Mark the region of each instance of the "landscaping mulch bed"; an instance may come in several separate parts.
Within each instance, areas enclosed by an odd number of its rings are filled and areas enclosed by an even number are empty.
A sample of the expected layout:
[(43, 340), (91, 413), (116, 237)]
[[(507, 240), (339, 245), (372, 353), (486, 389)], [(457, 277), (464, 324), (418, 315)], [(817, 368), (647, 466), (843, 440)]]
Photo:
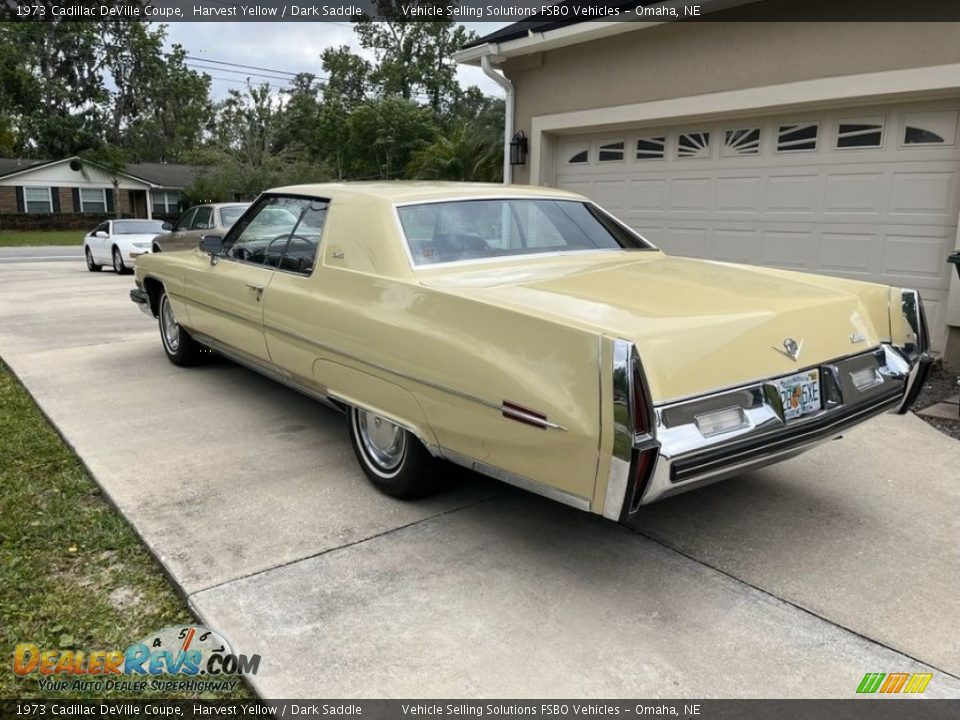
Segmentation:
[[(913, 407), (915, 413), (926, 408), (956, 396), (960, 390), (958, 383), (960, 377), (957, 373), (939, 366), (935, 365)], [(960, 441), (960, 418), (953, 420), (920, 416), (927, 423), (944, 433)]]

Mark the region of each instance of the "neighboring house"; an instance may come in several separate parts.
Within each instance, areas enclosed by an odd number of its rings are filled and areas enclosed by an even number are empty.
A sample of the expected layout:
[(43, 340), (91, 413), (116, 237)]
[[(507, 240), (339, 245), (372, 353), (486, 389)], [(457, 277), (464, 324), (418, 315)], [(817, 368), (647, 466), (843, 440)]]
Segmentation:
[[(768, 265), (918, 288), (926, 304), (934, 351), (944, 351), (950, 336), (949, 360), (960, 367), (960, 285), (946, 259), (958, 242), (960, 203), (960, 46), (957, 23), (907, 22), (716, 22), (721, 19), (750, 20), (753, 13), (798, 5), (770, 0), (749, 5), (721, 0), (728, 9), (709, 14), (712, 21), (559, 23), (534, 20), (513, 24), (475, 42), (454, 56), (462, 63), (484, 66), (488, 75), (507, 77), (507, 141), (522, 130), (529, 142), (526, 164), (513, 167), (512, 181), (560, 187), (586, 194), (670, 253), (718, 260)], [(871, 2), (855, 0), (843, 5), (853, 16), (870, 17)], [(801, 6), (812, 15), (828, 6), (817, 0)], [(709, 0), (700, 4), (705, 14), (718, 4)]]
[(201, 169), (193, 166), (149, 163), (131, 164), (115, 176), (98, 164), (75, 156), (53, 161), (0, 158), (0, 228), (16, 225), (21, 227), (63, 224), (73, 225), (84, 220), (68, 217), (76, 215), (103, 217), (116, 215), (141, 218), (176, 218), (181, 208), (181, 192), (194, 181)]

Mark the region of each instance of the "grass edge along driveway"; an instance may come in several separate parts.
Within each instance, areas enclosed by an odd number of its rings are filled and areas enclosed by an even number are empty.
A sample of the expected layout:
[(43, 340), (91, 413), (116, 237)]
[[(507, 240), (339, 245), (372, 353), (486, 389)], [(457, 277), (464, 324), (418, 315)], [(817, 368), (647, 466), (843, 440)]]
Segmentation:
[[(42, 650), (120, 650), (165, 627), (197, 623), (159, 565), (117, 509), (109, 503), (83, 465), (46, 420), (25, 388), (0, 360), (0, 619), (0, 698), (17, 699), (50, 698), (79, 699), (127, 698), (133, 694), (128, 691), (51, 691), (40, 688), (35, 672), (23, 679), (13, 672), (13, 652), (17, 643), (34, 643)], [(229, 693), (173, 693), (145, 692), (137, 697), (251, 698), (251, 694), (241, 682)]]

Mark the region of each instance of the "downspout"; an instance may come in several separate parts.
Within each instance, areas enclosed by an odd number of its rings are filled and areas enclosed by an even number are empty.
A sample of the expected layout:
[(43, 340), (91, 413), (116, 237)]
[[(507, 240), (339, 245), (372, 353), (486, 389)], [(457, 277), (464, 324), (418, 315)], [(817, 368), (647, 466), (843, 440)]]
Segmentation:
[(512, 167), (510, 163), (510, 148), (509, 144), (514, 134), (514, 87), (512, 82), (502, 74), (494, 71), (490, 63), (490, 55), (483, 55), (480, 59), (482, 71), (490, 78), (505, 90), (506, 95), (505, 100), (504, 134), (503, 149), (503, 183), (507, 185), (512, 183)]

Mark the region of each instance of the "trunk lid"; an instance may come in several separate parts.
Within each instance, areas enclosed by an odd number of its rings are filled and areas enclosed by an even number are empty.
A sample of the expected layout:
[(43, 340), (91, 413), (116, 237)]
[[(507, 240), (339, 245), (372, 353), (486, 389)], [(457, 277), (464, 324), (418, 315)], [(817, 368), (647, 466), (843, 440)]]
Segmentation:
[[(421, 274), (421, 281), (428, 286), (561, 321), (633, 341), (637, 345), (655, 403), (664, 402), (768, 377), (787, 374), (830, 360), (868, 350), (889, 337), (888, 288), (881, 285), (772, 269), (673, 257), (657, 252), (601, 252), (483, 266), (440, 269)], [(802, 345), (796, 361), (782, 351), (788, 337)]]

